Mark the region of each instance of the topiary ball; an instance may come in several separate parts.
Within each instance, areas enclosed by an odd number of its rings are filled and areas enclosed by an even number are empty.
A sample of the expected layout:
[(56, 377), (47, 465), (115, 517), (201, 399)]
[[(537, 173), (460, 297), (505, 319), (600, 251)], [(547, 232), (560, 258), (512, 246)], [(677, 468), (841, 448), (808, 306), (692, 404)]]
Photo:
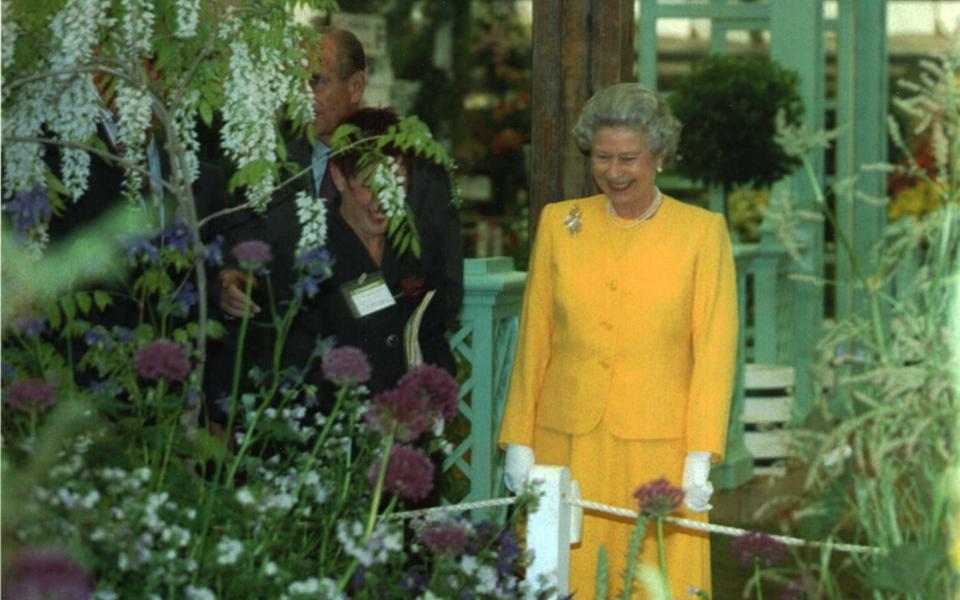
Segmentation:
[(803, 112), (803, 105), (797, 90), (799, 75), (766, 57), (754, 56), (711, 55), (695, 64), (691, 73), (669, 97), (672, 112), (684, 124), (678, 151), (677, 171), (682, 175), (712, 185), (720, 185), (726, 192), (739, 185), (766, 186), (782, 178), (797, 166), (798, 160), (788, 156), (775, 141), (775, 115), (783, 108), (788, 124), (798, 125)]

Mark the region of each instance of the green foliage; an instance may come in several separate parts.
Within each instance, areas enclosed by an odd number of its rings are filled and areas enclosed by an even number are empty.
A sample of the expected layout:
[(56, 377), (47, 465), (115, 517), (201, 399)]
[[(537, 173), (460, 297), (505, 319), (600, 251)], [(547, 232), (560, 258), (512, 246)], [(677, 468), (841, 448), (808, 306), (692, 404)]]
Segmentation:
[[(941, 209), (920, 222), (908, 217), (888, 225), (869, 258), (857, 255), (842, 229), (836, 228), (839, 260), (847, 262), (864, 309), (841, 318), (826, 329), (814, 367), (817, 410), (804, 426), (790, 433), (795, 455), (803, 458), (806, 473), (800, 493), (793, 500), (810, 534), (877, 547), (879, 554), (855, 553), (833, 557), (826, 549), (816, 570), (822, 589), (839, 589), (838, 572), (849, 572), (877, 598), (953, 598), (960, 588), (957, 574), (945, 566), (949, 545), (950, 500), (943, 479), (956, 451), (955, 432), (958, 396), (953, 379), (957, 356), (956, 333), (950, 331), (949, 308), (957, 302), (956, 275), (960, 270), (960, 209), (954, 200), (960, 196), (960, 177), (943, 177)], [(945, 151), (937, 155), (941, 173), (956, 173), (960, 138), (960, 52), (960, 47), (926, 66), (922, 86), (913, 86), (914, 96), (902, 101), (913, 110), (921, 126), (913, 131), (918, 136), (931, 129)], [(800, 159), (814, 189), (816, 205), (831, 223), (837, 219), (814, 175), (807, 150), (822, 146), (832, 135), (785, 126), (779, 135), (784, 147)], [(834, 190), (842, 198), (843, 188)]]
[(669, 97), (673, 113), (683, 124), (677, 168), (682, 175), (730, 190), (735, 186), (748, 184), (758, 187), (770, 185), (794, 169), (798, 161), (786, 153), (775, 141), (775, 117), (778, 111), (784, 111), (788, 124), (798, 124), (804, 111), (797, 89), (798, 75), (767, 58), (754, 56), (712, 55), (694, 65), (692, 73), (682, 81)]

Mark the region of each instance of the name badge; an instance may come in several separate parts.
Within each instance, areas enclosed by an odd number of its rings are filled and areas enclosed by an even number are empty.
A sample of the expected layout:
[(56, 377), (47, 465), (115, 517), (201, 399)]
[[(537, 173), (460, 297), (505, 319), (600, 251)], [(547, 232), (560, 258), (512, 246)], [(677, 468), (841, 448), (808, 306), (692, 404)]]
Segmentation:
[(357, 280), (340, 285), (348, 306), (354, 318), (362, 318), (396, 304), (393, 296), (383, 277), (382, 273), (378, 272), (371, 274), (363, 274)]

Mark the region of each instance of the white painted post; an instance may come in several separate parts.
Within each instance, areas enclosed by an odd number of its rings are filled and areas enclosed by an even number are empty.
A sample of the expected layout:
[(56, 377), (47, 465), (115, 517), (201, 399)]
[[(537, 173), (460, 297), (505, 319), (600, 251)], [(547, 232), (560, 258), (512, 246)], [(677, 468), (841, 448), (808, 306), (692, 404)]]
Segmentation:
[(569, 565), (573, 508), (566, 502), (566, 498), (571, 496), (573, 490), (569, 467), (534, 465), (529, 478), (543, 494), (538, 504), (537, 510), (528, 514), (527, 527), (527, 547), (534, 555), (532, 563), (527, 570), (527, 578), (533, 582), (544, 575), (548, 581), (554, 582), (560, 597), (569, 593)]

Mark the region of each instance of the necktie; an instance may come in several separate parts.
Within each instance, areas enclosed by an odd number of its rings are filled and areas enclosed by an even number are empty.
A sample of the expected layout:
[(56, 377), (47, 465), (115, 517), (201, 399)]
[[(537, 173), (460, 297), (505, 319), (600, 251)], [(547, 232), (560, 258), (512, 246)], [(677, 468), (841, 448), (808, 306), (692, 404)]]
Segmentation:
[(315, 196), (321, 196), (322, 183), (327, 176), (328, 157), (329, 147), (318, 140), (314, 146), (312, 158), (312, 171), (314, 186)]

